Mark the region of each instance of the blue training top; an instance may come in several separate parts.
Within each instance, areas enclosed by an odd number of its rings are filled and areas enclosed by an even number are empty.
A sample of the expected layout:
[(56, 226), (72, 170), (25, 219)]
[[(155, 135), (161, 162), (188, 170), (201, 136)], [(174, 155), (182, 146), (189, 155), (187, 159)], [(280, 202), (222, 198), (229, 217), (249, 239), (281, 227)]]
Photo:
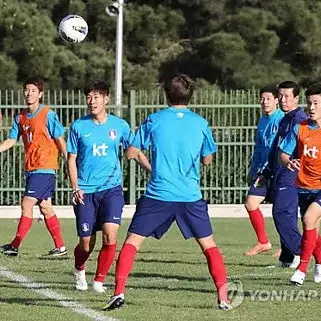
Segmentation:
[(150, 115), (139, 128), (132, 145), (137, 148), (143, 150), (147, 150), (151, 144), (152, 157), (151, 162), (152, 168), (151, 179), (148, 184), (145, 195), (152, 198), (165, 201), (186, 202), (191, 202), (196, 201), (202, 198), (199, 184), (200, 178), (200, 158), (210, 155), (216, 152), (217, 148), (213, 139), (211, 130), (206, 120), (187, 108), (179, 108), (169, 107)]
[(94, 123), (91, 116), (88, 115), (75, 121), (71, 126), (67, 143), (67, 152), (77, 155), (76, 161), (78, 174), (78, 184), (80, 189), (84, 190), (85, 193), (91, 193), (105, 190), (122, 184), (122, 175), (119, 157), (119, 148), (121, 143), (125, 150), (133, 140), (133, 135), (127, 122), (124, 120), (113, 115), (108, 115), (107, 121), (103, 124)]
[[(308, 117), (304, 111), (300, 108), (297, 108), (288, 113), (282, 118), (280, 123), (278, 132), (275, 138), (270, 151), (269, 156), (268, 164), (266, 168), (263, 173), (265, 177), (273, 176), (275, 181), (276, 186), (295, 186), (295, 182), (297, 173), (291, 171), (285, 167), (279, 164), (279, 156), (278, 154), (280, 150), (279, 147), (284, 139), (290, 132), (295, 125), (307, 119)], [(297, 158), (297, 148), (293, 151), (292, 156), (293, 158)]]
[(249, 172), (249, 174), (253, 177), (263, 169), (266, 164), (268, 160), (268, 155), (275, 137), (278, 132), (279, 124), (284, 115), (284, 113), (278, 108), (270, 115), (265, 115), (260, 118), (257, 126), (257, 130), (255, 140), (254, 152), (251, 161), (251, 166)]

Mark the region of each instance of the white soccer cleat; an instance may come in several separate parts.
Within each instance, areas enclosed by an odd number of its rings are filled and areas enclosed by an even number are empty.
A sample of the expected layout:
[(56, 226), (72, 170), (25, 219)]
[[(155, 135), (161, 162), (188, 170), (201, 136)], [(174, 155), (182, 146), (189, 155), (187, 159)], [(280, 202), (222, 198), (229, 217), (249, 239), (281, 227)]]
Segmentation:
[(217, 309), (221, 310), (226, 311), (232, 310), (233, 308), (230, 304), (224, 301), (220, 301), (219, 305), (218, 303)]
[(106, 287), (104, 287), (102, 282), (97, 281), (93, 281), (92, 286), (94, 292), (101, 293), (105, 293), (106, 289)]
[(317, 283), (321, 283), (321, 264), (315, 264), (314, 271), (314, 282)]
[(299, 267), (300, 261), (300, 256), (294, 256), (294, 258), (292, 262), (289, 266), (289, 268), (296, 269), (297, 269), (298, 265)]
[(306, 275), (305, 273), (299, 270), (296, 270), (290, 279), (290, 282), (296, 285), (301, 286), (304, 282)]
[(80, 270), (82, 271), (77, 270), (76, 269), (74, 273), (76, 285), (75, 286), (76, 290), (82, 291), (86, 291), (88, 289), (88, 285), (86, 279), (85, 270)]

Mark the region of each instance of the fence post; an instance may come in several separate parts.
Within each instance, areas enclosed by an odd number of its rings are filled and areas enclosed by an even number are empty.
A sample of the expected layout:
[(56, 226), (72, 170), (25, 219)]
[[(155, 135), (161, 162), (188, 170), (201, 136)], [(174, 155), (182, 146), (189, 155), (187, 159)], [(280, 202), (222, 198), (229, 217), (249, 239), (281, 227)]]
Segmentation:
[[(135, 204), (136, 202), (136, 184), (135, 180), (136, 172), (136, 162), (132, 160), (130, 161), (129, 172), (129, 203), (131, 204)], [(131, 90), (130, 93), (129, 105), (130, 121), (130, 126), (132, 131), (135, 132), (136, 126), (136, 120), (135, 99), (135, 90)]]

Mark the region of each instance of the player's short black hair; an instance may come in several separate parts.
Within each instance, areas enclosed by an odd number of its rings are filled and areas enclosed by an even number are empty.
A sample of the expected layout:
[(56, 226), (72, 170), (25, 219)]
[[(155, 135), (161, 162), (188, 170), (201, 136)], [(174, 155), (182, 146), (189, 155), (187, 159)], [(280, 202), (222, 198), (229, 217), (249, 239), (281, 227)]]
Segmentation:
[(184, 74), (176, 74), (171, 78), (165, 81), (165, 91), (169, 106), (170, 105), (188, 105), (193, 94), (194, 90), (194, 83), (192, 79), (188, 76)]
[(305, 96), (308, 97), (312, 95), (321, 95), (321, 83), (314, 83), (310, 85), (309, 85), (306, 90), (305, 92)]
[(283, 89), (292, 89), (293, 93), (294, 98), (295, 97), (299, 96), (300, 92), (300, 86), (296, 83), (292, 81), (284, 81), (278, 85), (278, 90), (282, 88)]
[(25, 89), (27, 85), (31, 84), (36, 86), (40, 92), (43, 92), (44, 86), (44, 81), (43, 77), (39, 76), (33, 76), (26, 79), (23, 84), (23, 89)]
[(271, 93), (274, 97), (275, 98), (279, 97), (278, 96), (278, 88), (274, 85), (269, 85), (262, 87), (260, 90), (260, 97), (261, 97), (263, 93)]
[(104, 80), (93, 80), (95, 81), (90, 81), (84, 88), (84, 94), (87, 96), (90, 92), (95, 91), (100, 93), (100, 94), (108, 96), (110, 92), (109, 93), (109, 88), (107, 84)]

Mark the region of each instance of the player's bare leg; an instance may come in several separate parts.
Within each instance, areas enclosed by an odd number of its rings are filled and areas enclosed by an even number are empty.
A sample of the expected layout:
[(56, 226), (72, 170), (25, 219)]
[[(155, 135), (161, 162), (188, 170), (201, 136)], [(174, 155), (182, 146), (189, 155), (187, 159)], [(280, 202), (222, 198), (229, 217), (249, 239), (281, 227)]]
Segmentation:
[(105, 223), (102, 227), (102, 246), (98, 256), (96, 274), (93, 283), (93, 290), (96, 292), (101, 293), (105, 292), (105, 288), (103, 285), (105, 279), (114, 261), (116, 253), (117, 247), (117, 235), (119, 227), (119, 224), (111, 223)]
[(50, 234), (51, 235), (55, 245), (55, 248), (51, 250), (48, 254), (54, 257), (57, 257), (62, 256), (67, 254), (67, 251), (62, 237), (61, 228), (59, 221), (53, 210), (52, 205), (51, 198), (46, 199), (48, 200), (42, 200), (39, 204), (39, 209), (40, 211), (44, 216), (45, 223), (48, 230)]
[(248, 251), (244, 253), (247, 256), (253, 256), (263, 252), (269, 251), (272, 247), (267, 235), (265, 225), (265, 220), (262, 213), (259, 208), (259, 205), (263, 202), (265, 198), (261, 196), (253, 195), (248, 195), (246, 200), (245, 207), (249, 215), (249, 217), (257, 237), (258, 243)]
[(122, 307), (125, 302), (124, 296), (126, 283), (131, 272), (134, 266), (134, 262), (137, 252), (141, 246), (144, 241), (146, 237), (132, 233), (129, 233), (118, 257), (117, 263), (116, 264), (115, 283), (114, 295), (110, 299), (107, 304), (104, 308), (104, 310), (113, 310)]
[(227, 273), (223, 258), (223, 257), (213, 239), (212, 235), (204, 238), (196, 239), (197, 242), (201, 248), (207, 260), (208, 268), (211, 275), (218, 294), (218, 308), (225, 310), (229, 310), (232, 309), (229, 302), (227, 295)]

